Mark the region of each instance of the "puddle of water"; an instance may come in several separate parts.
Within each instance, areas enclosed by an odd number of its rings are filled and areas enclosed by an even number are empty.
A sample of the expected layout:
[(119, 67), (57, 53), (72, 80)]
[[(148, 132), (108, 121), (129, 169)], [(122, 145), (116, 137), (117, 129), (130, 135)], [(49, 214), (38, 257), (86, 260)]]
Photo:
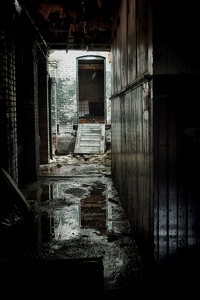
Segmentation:
[[(87, 185), (78, 187), (74, 185), (74, 186), (64, 183), (42, 186), (41, 186), (37, 196), (37, 200), (41, 204), (50, 199), (50, 204), (54, 204), (55, 200), (57, 204), (56, 208), (51, 210), (50, 213), (46, 212), (44, 208), (39, 219), (39, 233), (40, 241), (50, 241), (51, 239), (60, 240), (65, 240), (72, 239), (85, 234), (85, 230), (91, 230), (90, 233), (94, 233), (101, 236), (106, 235), (108, 230), (112, 228), (112, 223), (111, 218), (112, 210), (111, 206), (106, 200), (105, 189), (105, 185), (101, 184), (89, 186)], [(73, 197), (77, 197), (81, 200), (78, 202), (76, 201), (70, 205), (66, 203), (63, 207), (63, 200), (61, 205), (59, 208), (59, 201), (69, 196)], [(91, 194), (83, 198), (79, 196), (84, 193), (84, 188)]]
[[(90, 230), (90, 233), (94, 233), (101, 236), (107, 234), (107, 231), (113, 228), (112, 213), (112, 205), (107, 202), (106, 195), (105, 185), (100, 183), (93, 185), (79, 185), (67, 183), (59, 183), (57, 184), (40, 186), (37, 196), (38, 203), (41, 203), (43, 210), (38, 212), (39, 216), (38, 221), (38, 236), (40, 241), (50, 241), (51, 239), (60, 240), (65, 240), (72, 239), (85, 234), (85, 230)], [(86, 192), (87, 196), (80, 197)], [(53, 208), (48, 210), (49, 205)], [(76, 202), (72, 200), (76, 198)], [(71, 202), (69, 206), (69, 198)], [(34, 194), (33, 191), (30, 192)], [(51, 206), (55, 204), (55, 206)]]
[(54, 238), (57, 240), (67, 240), (76, 237), (80, 234), (80, 205), (73, 205), (75, 206), (71, 206), (67, 209), (63, 210), (57, 210), (53, 212), (52, 221), (53, 228), (54, 234)]

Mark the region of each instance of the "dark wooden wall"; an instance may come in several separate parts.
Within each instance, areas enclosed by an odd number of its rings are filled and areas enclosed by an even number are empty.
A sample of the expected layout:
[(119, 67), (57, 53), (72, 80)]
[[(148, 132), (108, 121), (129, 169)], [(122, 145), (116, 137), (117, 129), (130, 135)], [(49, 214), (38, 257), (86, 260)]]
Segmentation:
[(151, 1), (143, 0), (144, 1), (128, 0), (122, 0), (120, 8), (113, 24), (111, 45), (112, 49), (112, 69), (111, 73), (112, 83), (112, 95), (116, 95), (128, 85), (141, 76), (148, 74), (152, 74), (152, 8)]
[(123, 0), (113, 26), (112, 39), (112, 101), (112, 116), (111, 120), (112, 126), (112, 173), (113, 179), (120, 195), (122, 205), (141, 244), (143, 249), (147, 249), (146, 254), (153, 257), (153, 211), (152, 168), (153, 157), (152, 146), (153, 141), (152, 137), (153, 129), (153, 105), (152, 92), (153, 84), (151, 76), (152, 72), (151, 58), (148, 54), (148, 50), (152, 48), (152, 40), (151, 36), (152, 32), (150, 11), (150, 5), (151, 1), (127, 1)]
[(160, 75), (154, 77), (154, 108), (153, 117), (154, 123), (153, 127), (154, 137), (154, 154), (153, 158), (154, 164), (154, 232), (155, 254), (155, 260), (160, 264), (165, 262), (178, 253), (181, 249), (190, 248), (199, 244), (200, 232), (199, 202), (200, 196), (198, 185), (198, 175), (200, 164), (200, 126), (198, 110), (196, 108), (196, 91), (189, 88), (193, 85), (198, 84), (200, 77), (188, 75)]
[[(119, 193), (122, 205), (134, 230), (137, 237), (140, 242), (143, 249), (148, 251), (145, 253), (149, 256), (153, 256), (153, 207), (152, 170), (153, 157), (152, 146), (153, 140), (152, 136), (153, 130), (153, 119), (152, 114), (153, 110), (144, 111), (144, 84), (148, 82), (149, 86), (153, 83), (143, 79), (138, 84), (116, 98), (112, 100), (112, 173), (113, 179)], [(149, 96), (149, 101), (148, 105), (152, 108), (152, 100)]]
[(167, 263), (181, 252), (191, 250), (200, 244), (200, 195), (198, 187), (198, 172), (200, 165), (200, 125), (198, 107), (198, 103), (200, 99), (198, 89), (200, 69), (200, 65), (195, 44), (197, 32), (197, 17), (196, 8), (180, 2), (158, 1), (146, 1), (132, 0), (128, 1), (122, 0), (121, 5), (115, 19), (112, 36), (112, 176), (119, 193), (123, 206), (137, 237), (144, 255), (160, 265)]
[(199, 231), (200, 225), (198, 181), (197, 176), (200, 162), (199, 153), (200, 148), (199, 129), (199, 114), (196, 108), (200, 99), (198, 90), (194, 87), (198, 86), (200, 70), (200, 62), (198, 58), (198, 51), (196, 45), (196, 36), (198, 33), (198, 11), (197, 6), (189, 5), (180, 1), (173, 2), (173, 10), (170, 2), (164, 1), (154, 1), (153, 36), (154, 43), (153, 56), (153, 83), (153, 119), (154, 153), (153, 157), (154, 165), (153, 172), (154, 176), (153, 180), (154, 184), (154, 226), (155, 260), (159, 265), (167, 262), (184, 250), (189, 250), (199, 245), (200, 238)]

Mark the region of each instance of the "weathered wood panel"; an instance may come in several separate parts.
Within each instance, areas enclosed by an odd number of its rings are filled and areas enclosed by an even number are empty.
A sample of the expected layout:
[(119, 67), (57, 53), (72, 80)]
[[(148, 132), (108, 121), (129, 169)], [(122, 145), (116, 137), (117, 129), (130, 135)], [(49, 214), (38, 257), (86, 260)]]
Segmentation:
[[(120, 33), (122, 6), (120, 8), (113, 34), (114, 40), (112, 44), (116, 55), (114, 63), (112, 78), (117, 80), (118, 87), (112, 95), (112, 134), (113, 138), (112, 143), (112, 175), (120, 196), (123, 205), (131, 224), (147, 255), (154, 256), (154, 261), (159, 264), (163, 264), (178, 254), (180, 250), (192, 248), (199, 245), (200, 239), (200, 211), (199, 198), (200, 198), (198, 174), (200, 166), (200, 134), (199, 115), (196, 102), (199, 97), (196, 88), (199, 82), (199, 77), (191, 75), (187, 76), (182, 74), (191, 74), (200, 73), (200, 63), (194, 59), (196, 54), (195, 37), (198, 19), (196, 14), (190, 23), (185, 21), (194, 9), (179, 1), (174, 4), (172, 9), (168, 2), (154, 1), (152, 20), (152, 1), (129, 0), (126, 7), (127, 11), (127, 50), (128, 54), (127, 63), (127, 87), (122, 79), (122, 70), (118, 69), (123, 57)], [(146, 100), (144, 93), (145, 74), (153, 75), (153, 78), (149, 79), (149, 94)]]
[[(194, 111), (195, 97), (195, 92), (190, 89), (193, 82), (194, 86), (198, 81), (198, 77), (175, 75), (154, 76), (154, 169), (154, 229), (155, 259), (159, 264), (163, 264), (179, 253), (180, 250), (187, 249), (199, 244), (200, 238), (198, 227), (200, 219), (198, 209), (199, 205), (198, 201), (200, 193), (198, 189), (197, 179), (196, 175), (199, 169), (200, 163), (199, 153), (200, 149), (200, 133), (198, 117), (198, 112)], [(182, 105), (187, 103), (187, 99), (190, 99), (190, 105)], [(183, 92), (182, 86), (185, 87)]]
[(121, 89), (126, 86), (128, 82), (127, 81), (127, 2), (126, 0), (122, 0), (121, 8), (120, 13), (120, 19), (121, 37)]
[[(152, 236), (153, 238), (152, 225), (153, 221), (152, 194), (150, 190), (151, 188), (152, 176), (150, 168), (153, 163), (149, 163), (152, 159), (152, 152), (149, 133), (152, 127), (152, 119), (147, 111), (144, 114), (143, 95), (143, 82), (134, 87), (133, 85), (132, 89), (128, 90), (119, 97), (112, 99), (112, 176), (119, 193), (122, 204), (127, 214), (131, 224), (135, 231), (136, 235), (142, 244), (145, 244), (145, 251), (152, 255), (153, 243)], [(151, 99), (149, 102), (149, 106), (153, 105)], [(118, 126), (116, 120), (119, 120)], [(148, 79), (144, 79), (145, 83)]]
[(151, 18), (148, 13), (148, 8), (151, 6), (147, 0), (140, 1), (132, 0), (127, 1), (123, 0), (121, 3), (119, 11), (115, 19), (112, 30), (112, 52), (114, 57), (112, 60), (112, 77), (113, 81), (112, 95), (115, 95), (126, 87), (130, 83), (140, 76), (148, 73), (148, 68), (150, 68), (149, 72), (152, 73), (152, 66), (151, 62), (153, 54), (149, 55), (148, 50), (148, 44), (152, 46), (152, 29), (147, 27), (152, 25)]
[(127, 38), (128, 64), (127, 69), (128, 75), (127, 73), (128, 78), (128, 82), (131, 82), (136, 79), (137, 62), (136, 57), (136, 13), (135, 0), (132, 1), (130, 0), (128, 1), (127, 2)]
[(137, 76), (139, 76), (148, 71), (148, 18), (147, 1), (136, 1), (136, 7), (137, 15), (136, 13), (137, 19)]
[(197, 3), (189, 6), (187, 2), (175, 1), (173, 4), (173, 10), (168, 1), (157, 1), (154, 5), (154, 18), (153, 41), (154, 47), (153, 51), (154, 63), (154, 74), (194, 74), (199, 72), (200, 66), (200, 61), (195, 59), (198, 55), (198, 47), (196, 47), (196, 39), (198, 24), (198, 8)]

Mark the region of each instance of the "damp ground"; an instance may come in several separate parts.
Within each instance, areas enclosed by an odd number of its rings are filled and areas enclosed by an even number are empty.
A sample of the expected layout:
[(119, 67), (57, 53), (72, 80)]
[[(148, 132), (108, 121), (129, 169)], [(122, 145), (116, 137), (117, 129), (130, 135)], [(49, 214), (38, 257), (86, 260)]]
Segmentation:
[(102, 155), (78, 156), (80, 155), (55, 156), (50, 164), (40, 166), (40, 175), (37, 182), (31, 183), (23, 187), (22, 191), (31, 205), (34, 212), (34, 227), (31, 233), (29, 233), (31, 241), (21, 241), (21, 247), (18, 247), (19, 254), (24, 258), (45, 259), (70, 259), (68, 260), (78, 259), (101, 258), (103, 265), (103, 282), (106, 299), (118, 299), (123, 295), (141, 290), (143, 286), (143, 266), (137, 244), (129, 223), (120, 202), (116, 189), (113, 184), (111, 177), (111, 163), (110, 150), (106, 154)]

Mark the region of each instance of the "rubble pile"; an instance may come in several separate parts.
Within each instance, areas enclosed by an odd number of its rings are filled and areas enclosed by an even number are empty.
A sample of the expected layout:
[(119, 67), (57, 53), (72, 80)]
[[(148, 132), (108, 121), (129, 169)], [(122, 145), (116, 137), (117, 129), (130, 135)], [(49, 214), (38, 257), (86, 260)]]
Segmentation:
[(50, 164), (71, 164), (85, 162), (91, 163), (96, 163), (111, 162), (111, 150), (109, 150), (104, 154), (100, 154), (102, 155), (96, 154), (91, 154), (89, 155), (85, 154), (79, 155), (81, 154), (75, 154), (71, 153), (67, 155), (56, 155), (52, 158), (54, 159), (50, 159)]
[(89, 155), (89, 157), (88, 161), (91, 162), (111, 162), (111, 150), (108, 150), (105, 154), (101, 155)]

